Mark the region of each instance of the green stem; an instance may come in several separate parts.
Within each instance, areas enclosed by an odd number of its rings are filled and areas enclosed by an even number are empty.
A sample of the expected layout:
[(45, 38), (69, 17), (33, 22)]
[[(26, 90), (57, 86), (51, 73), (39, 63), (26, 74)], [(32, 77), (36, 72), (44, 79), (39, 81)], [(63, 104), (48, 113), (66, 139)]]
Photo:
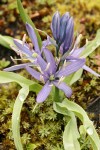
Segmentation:
[(59, 57), (59, 46), (57, 46), (56, 49), (56, 57)]
[(85, 147), (88, 141), (88, 135), (81, 147), (81, 150)]
[(60, 90), (56, 87), (55, 87), (54, 100), (56, 102), (60, 102), (59, 91)]

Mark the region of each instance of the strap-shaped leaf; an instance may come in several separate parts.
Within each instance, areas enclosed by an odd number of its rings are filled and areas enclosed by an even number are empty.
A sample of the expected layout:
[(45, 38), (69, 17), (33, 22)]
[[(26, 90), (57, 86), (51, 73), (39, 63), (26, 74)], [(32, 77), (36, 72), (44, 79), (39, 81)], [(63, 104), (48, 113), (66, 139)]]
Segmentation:
[(65, 150), (70, 150), (68, 149), (73, 150), (80, 150), (80, 145), (78, 141), (79, 135), (75, 133), (78, 133), (77, 128), (76, 124), (77, 126), (76, 119), (74, 113), (70, 113), (72, 114), (71, 117), (71, 118), (65, 128), (63, 135), (63, 142)]
[(63, 104), (64, 103), (60, 103), (54, 102), (54, 103), (53, 107), (56, 112), (67, 116), (69, 119), (64, 131), (63, 136), (63, 141), (64, 149), (67, 150), (80, 150), (80, 145), (78, 141), (79, 136), (79, 132), (78, 132), (76, 119), (74, 113), (70, 111), (67, 109), (66, 108)]
[(35, 28), (35, 26), (31, 19), (30, 18), (25, 11), (25, 10), (22, 5), (21, 0), (17, 0), (17, 4), (20, 15), (24, 23), (26, 23), (26, 22), (30, 24), (35, 30), (35, 32), (37, 36), (39, 46), (41, 49), (42, 41), (41, 43), (41, 38), (38, 32)]
[(39, 84), (25, 78), (19, 75), (12, 72), (8, 72), (0, 71), (0, 83), (4, 83), (15, 82), (19, 84), (20, 84), (21, 88), (22, 86), (21, 90), (20, 90), (15, 102), (12, 115), (12, 129), (14, 140), (15, 145), (17, 149), (18, 150), (23, 150), (23, 147), (21, 143), (20, 134), (20, 115), (21, 111), (24, 101), (28, 95), (30, 90), (35, 92), (37, 93), (41, 90), (41, 86)]
[(4, 83), (15, 82), (19, 84), (20, 84), (20, 86), (24, 87), (25, 86), (29, 86), (31, 92), (32, 91), (33, 91), (37, 93), (41, 90), (42, 86), (39, 84), (31, 80), (26, 79), (26, 78), (21, 76), (21, 75), (11, 72), (8, 72), (0, 71), (0, 83)]
[(12, 116), (12, 129), (14, 141), (15, 145), (17, 150), (23, 150), (23, 148), (20, 137), (20, 115), (21, 111), (24, 101), (28, 95), (29, 93), (29, 87), (28, 86), (24, 86), (19, 92), (19, 93), (14, 104), (14, 106)]
[(9, 36), (6, 36), (0, 35), (0, 44), (5, 47), (9, 49), (11, 49), (10, 45), (14, 45), (13, 38)]
[(93, 150), (100, 150), (100, 140), (98, 134), (97, 134), (92, 122), (89, 118), (86, 113), (83, 109), (82, 107), (81, 107), (77, 104), (73, 102), (68, 100), (69, 99), (65, 99), (62, 103), (63, 103), (64, 107), (70, 111), (75, 113), (76, 116), (82, 121), (84, 128), (86, 131), (88, 135), (91, 142), (91, 144), (93, 148)]

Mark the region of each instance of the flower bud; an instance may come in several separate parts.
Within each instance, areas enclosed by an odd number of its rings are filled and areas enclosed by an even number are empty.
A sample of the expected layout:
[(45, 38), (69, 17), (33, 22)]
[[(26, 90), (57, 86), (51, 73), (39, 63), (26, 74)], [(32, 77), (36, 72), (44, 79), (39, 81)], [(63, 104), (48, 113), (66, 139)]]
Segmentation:
[(74, 24), (72, 16), (68, 21), (66, 28), (64, 41), (63, 46), (63, 54), (68, 51), (72, 44), (73, 40), (73, 34)]
[(59, 40), (58, 42), (60, 46), (62, 44), (65, 38), (66, 33), (64, 32), (66, 32), (66, 28), (68, 23), (69, 17), (69, 13), (68, 12), (66, 13), (61, 17), (60, 22), (60, 27)]
[(59, 36), (60, 26), (60, 15), (58, 11), (54, 14), (52, 21), (51, 26), (52, 33), (55, 40), (58, 41), (59, 40)]

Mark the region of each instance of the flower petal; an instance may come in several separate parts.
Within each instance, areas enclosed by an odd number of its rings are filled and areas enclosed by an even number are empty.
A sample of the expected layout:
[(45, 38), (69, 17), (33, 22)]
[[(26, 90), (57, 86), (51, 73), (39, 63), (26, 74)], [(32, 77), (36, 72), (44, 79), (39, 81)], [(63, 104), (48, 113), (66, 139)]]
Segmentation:
[(72, 91), (70, 87), (68, 86), (63, 82), (60, 83), (60, 84), (57, 82), (53, 82), (54, 85), (58, 88), (63, 91), (68, 98), (71, 97), (72, 93)]
[(50, 64), (50, 68), (48, 69), (52, 75), (53, 72), (54, 74), (56, 70), (56, 63), (52, 54), (48, 49), (45, 49), (43, 50), (48, 64), (49, 62)]
[(32, 57), (32, 53), (33, 54), (31, 50), (30, 50), (28, 46), (27, 47), (25, 43), (23, 46), (22, 41), (15, 39), (14, 38), (14, 43), (18, 48), (19, 50), (23, 52), (27, 55), (31, 57)]
[(40, 50), (38, 43), (37, 37), (35, 33), (35, 31), (31, 25), (27, 23), (26, 24), (26, 28), (30, 38), (31, 38), (32, 42), (34, 46), (35, 51), (39, 54), (41, 53)]
[(59, 70), (56, 74), (57, 77), (67, 76), (75, 72), (81, 68), (82, 68), (85, 63), (85, 59), (77, 59), (79, 60), (74, 61), (76, 60), (73, 61), (65, 67), (61, 68), (60, 71)]
[(60, 43), (61, 45), (63, 41), (64, 41), (66, 33), (65, 34), (67, 24), (70, 16), (68, 12), (66, 13), (61, 17), (60, 24), (60, 31), (59, 35), (60, 33), (59, 40), (60, 41), (58, 41), (60, 46)]
[(60, 15), (58, 11), (54, 14), (54, 15), (52, 19), (51, 28), (53, 35), (54, 39), (58, 41), (59, 37), (60, 23)]
[(50, 82), (48, 80), (42, 89), (38, 94), (36, 99), (37, 103), (39, 103), (44, 102), (50, 93), (50, 92), (52, 88), (52, 86), (50, 86)]
[(43, 73), (46, 68), (47, 64), (43, 58), (39, 55), (38, 54), (37, 61), (37, 62), (41, 68), (42, 72), (43, 70)]
[(68, 21), (66, 28), (66, 32), (65, 30), (66, 34), (63, 47), (63, 54), (67, 52), (71, 46), (72, 45), (73, 37), (74, 23), (72, 16)]
[(12, 66), (4, 69), (4, 71), (13, 71), (18, 70), (24, 68), (26, 67), (24, 66), (33, 66), (33, 64), (31, 63), (24, 63), (26, 64), (21, 64)]
[(76, 61), (80, 60), (80, 58), (72, 56), (72, 55), (68, 56), (67, 56), (65, 60), (64, 58), (64, 60), (72, 62), (78, 60)]
[(100, 77), (100, 74), (97, 73), (87, 66), (85, 64), (82, 68), (87, 71), (98, 77)]
[(86, 45), (83, 46), (83, 47), (76, 49), (72, 49), (71, 53), (69, 54), (74, 57), (79, 57), (83, 50), (84, 51), (86, 47)]
[(28, 66), (25, 66), (25, 68), (29, 73), (30, 74), (36, 79), (40, 81), (40, 75), (42, 74), (38, 72), (32, 68)]
[(42, 49), (47, 48), (45, 47), (52, 44), (51, 41), (51, 37), (48, 35), (47, 34), (47, 39), (42, 42)]

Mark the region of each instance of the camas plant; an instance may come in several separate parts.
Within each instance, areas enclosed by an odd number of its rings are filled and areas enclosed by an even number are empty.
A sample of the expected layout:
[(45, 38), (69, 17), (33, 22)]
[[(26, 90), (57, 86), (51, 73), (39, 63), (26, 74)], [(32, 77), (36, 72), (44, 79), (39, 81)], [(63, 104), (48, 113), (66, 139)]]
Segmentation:
[[(17, 65), (4, 69), (5, 72), (1, 72), (0, 76), (2, 78), (0, 82), (3, 83), (2, 79), (6, 79), (4, 82), (17, 81), (22, 87), (16, 100), (14, 107), (12, 119), (12, 127), (15, 145), (18, 150), (24, 150), (20, 140), (19, 125), (19, 119), (21, 110), (23, 103), (27, 96), (29, 92), (31, 85), (31, 90), (33, 87), (33, 91), (37, 92), (36, 106), (45, 101), (47, 97), (51, 94), (53, 98), (53, 107), (56, 112), (65, 115), (69, 118), (63, 134), (63, 141), (64, 149), (66, 150), (70, 149), (71, 150), (81, 150), (80, 144), (78, 140), (80, 136), (77, 125), (76, 118), (77, 117), (80, 119), (83, 125), (80, 128), (84, 134), (86, 134), (89, 139), (94, 150), (99, 150), (100, 148), (99, 138), (92, 123), (89, 119), (86, 113), (80, 106), (73, 102), (69, 101), (66, 97), (70, 97), (72, 94), (71, 86), (67, 85), (66, 80), (68, 76), (74, 74), (81, 69), (84, 69), (100, 78), (100, 75), (85, 65), (85, 58), (86, 52), (83, 56), (85, 50), (88, 46), (88, 43), (80, 49), (79, 45), (81, 34), (74, 41), (73, 30), (74, 26), (73, 19), (68, 12), (61, 17), (59, 13), (60, 12), (56, 12), (53, 17), (51, 25), (51, 29), (53, 34), (53, 39), (49, 35), (45, 41), (42, 41), (36, 29), (31, 25), (28, 17), (24, 18), (26, 14), (25, 13), (23, 8), (19, 0), (18, 1), (19, 11), (24, 14), (23, 20), (26, 22), (26, 28), (29, 36), (33, 44), (28, 44), (25, 39), (26, 35), (24, 35), (23, 40), (19, 40), (15, 39), (13, 40), (14, 44), (10, 46), (20, 56), (22, 60), (24, 59), (28, 61), (28, 63)], [(13, 73), (6, 73), (8, 71), (12, 71), (22, 69), (22, 68), (26, 69), (34, 78), (44, 85), (40, 91), (35, 89), (34, 90), (35, 86), (41, 87), (38, 83), (34, 83), (33, 81), (22, 78), (18, 79), (16, 74), (13, 75), (16, 76), (12, 78)], [(49, 44), (55, 46), (55, 53), (54, 56), (48, 48)], [(60, 97), (60, 90), (65, 93), (65, 97)], [(50, 92), (53, 91), (53, 94)], [(80, 76), (80, 74), (77, 75)], [(99, 43), (100, 45), (100, 40)], [(5, 75), (10, 75), (8, 76)], [(10, 77), (11, 74), (11, 79)]]

